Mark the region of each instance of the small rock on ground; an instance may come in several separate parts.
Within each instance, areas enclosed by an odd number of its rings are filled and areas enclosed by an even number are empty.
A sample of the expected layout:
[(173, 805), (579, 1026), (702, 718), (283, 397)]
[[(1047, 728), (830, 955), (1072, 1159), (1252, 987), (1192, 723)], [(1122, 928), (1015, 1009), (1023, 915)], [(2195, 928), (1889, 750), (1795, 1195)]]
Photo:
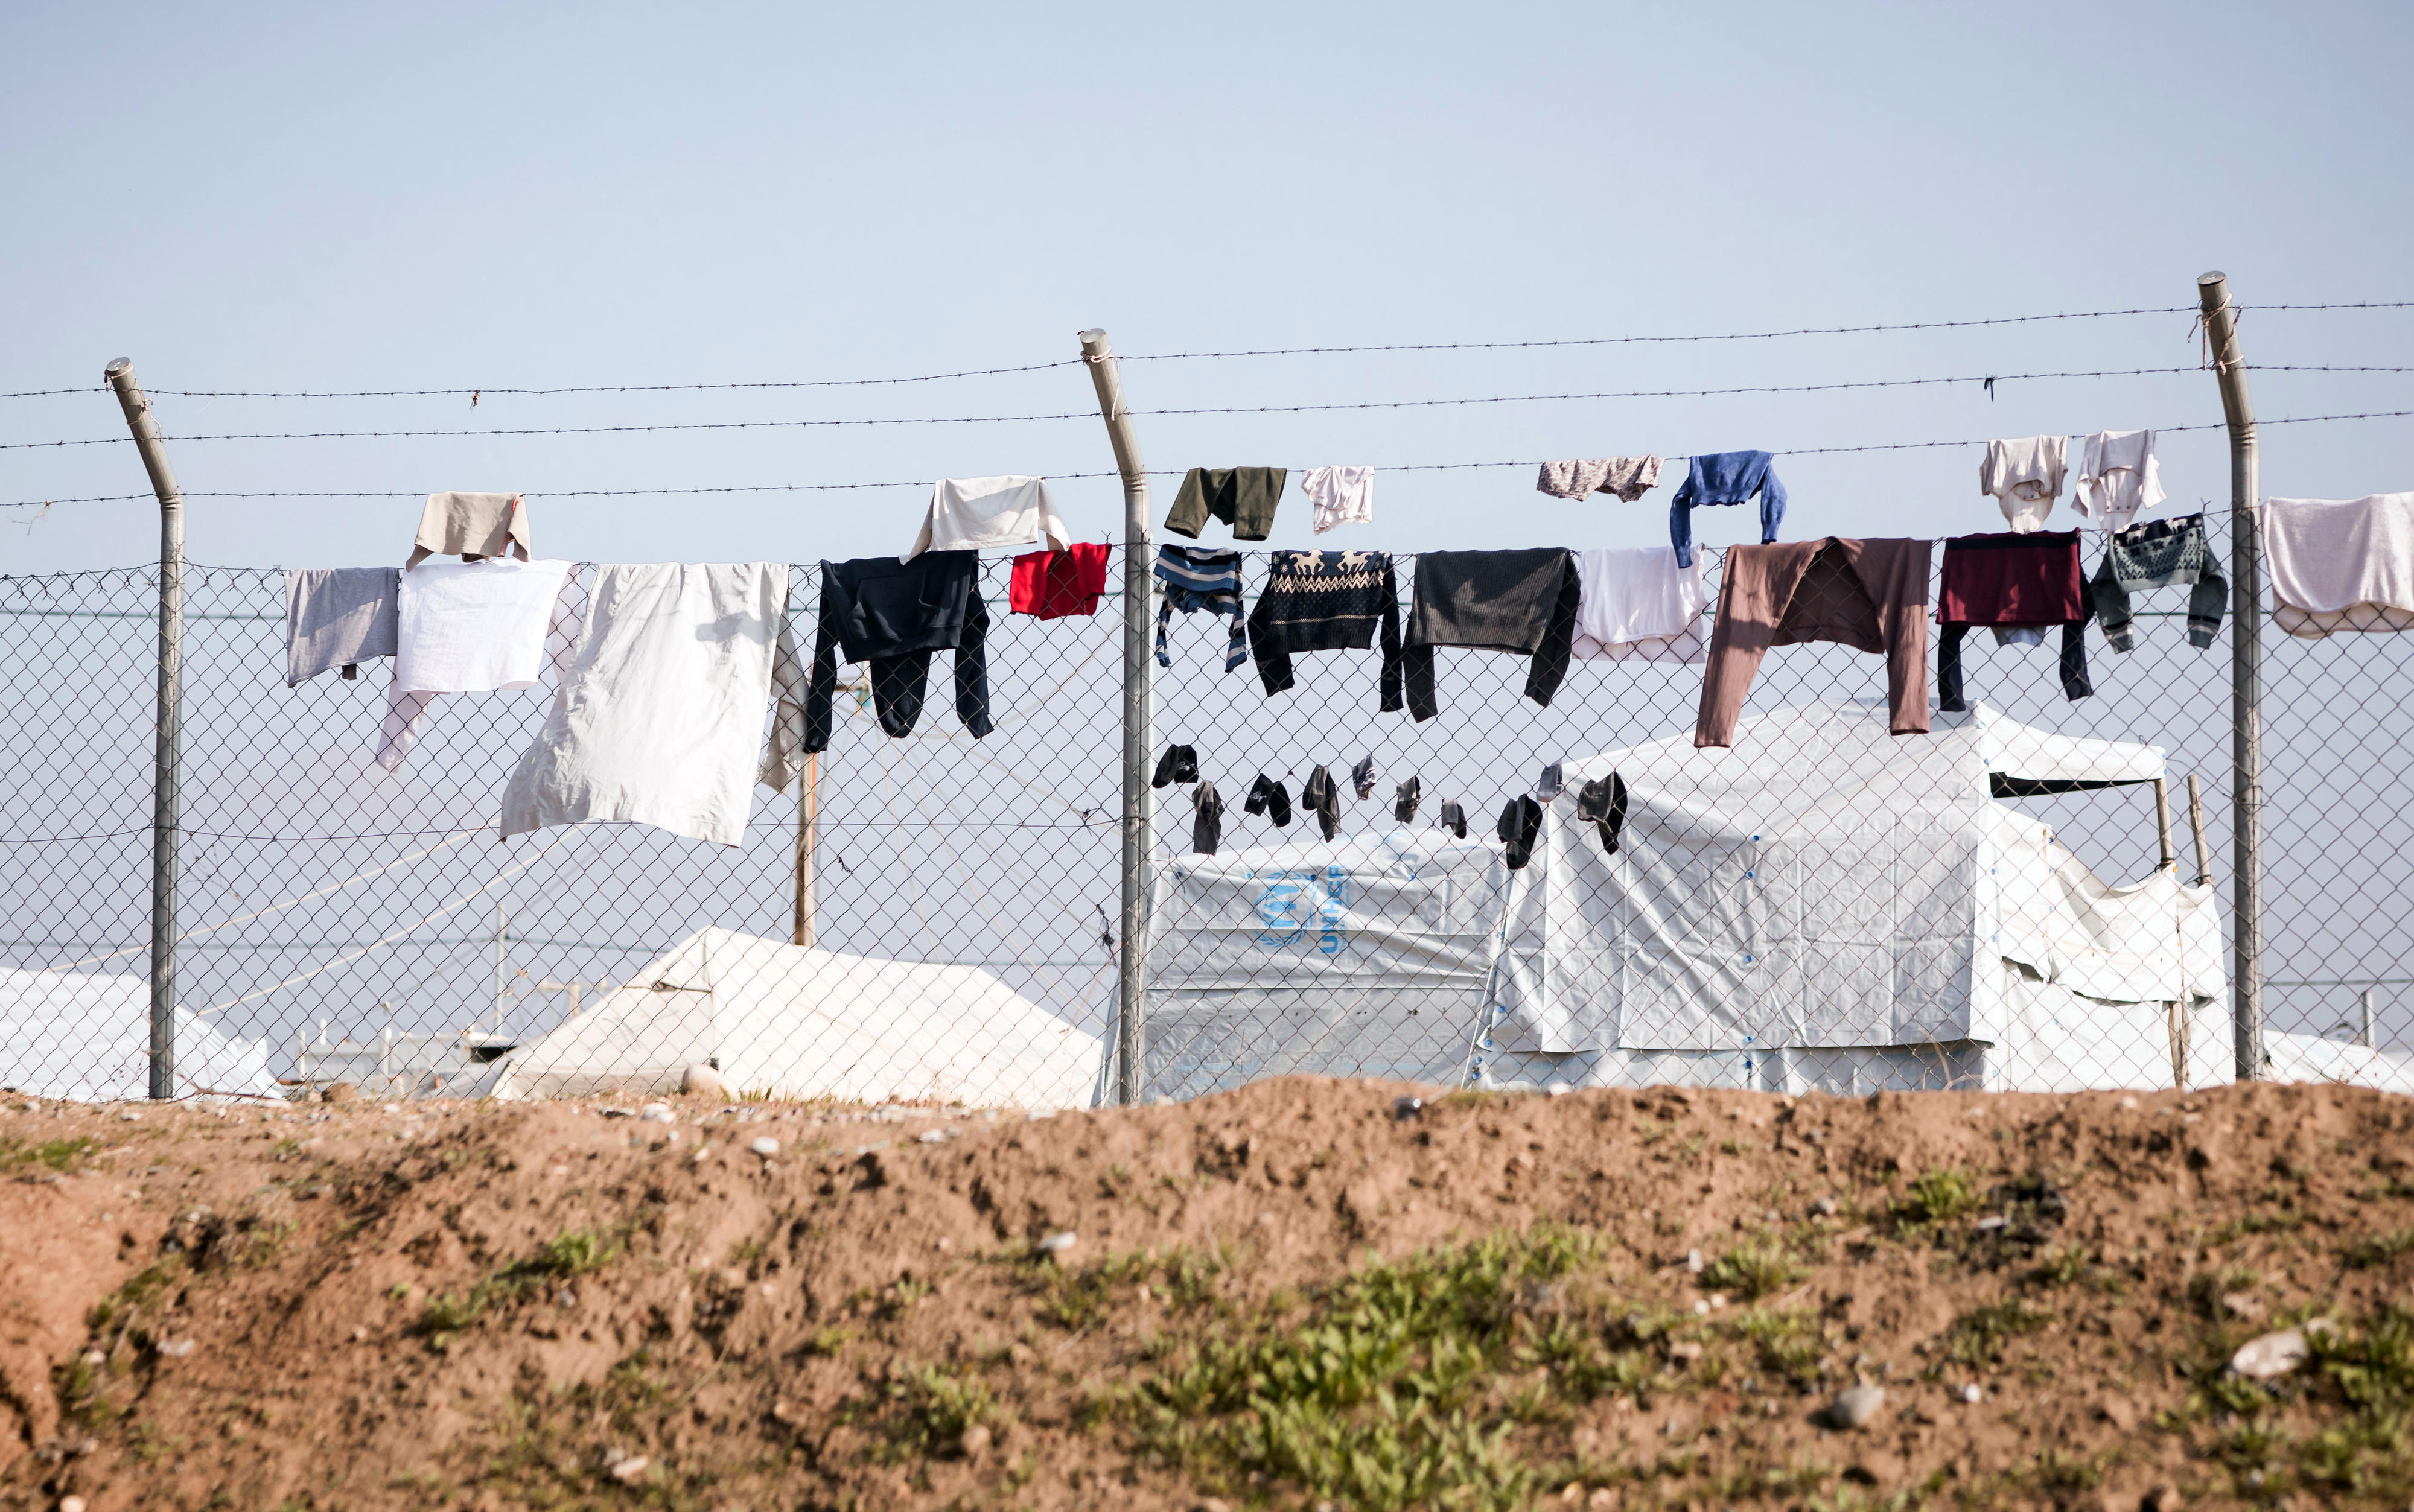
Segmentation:
[(767, 1158), (778, 1154), (780, 1149), (779, 1140), (767, 1136), (761, 1136), (753, 1140), (749, 1147), (753, 1153)]
[(1872, 1420), (1885, 1401), (1885, 1393), (1883, 1387), (1872, 1386), (1856, 1386), (1839, 1393), (1830, 1405), (1827, 1416), (1831, 1425), (1842, 1429), (1859, 1429)]

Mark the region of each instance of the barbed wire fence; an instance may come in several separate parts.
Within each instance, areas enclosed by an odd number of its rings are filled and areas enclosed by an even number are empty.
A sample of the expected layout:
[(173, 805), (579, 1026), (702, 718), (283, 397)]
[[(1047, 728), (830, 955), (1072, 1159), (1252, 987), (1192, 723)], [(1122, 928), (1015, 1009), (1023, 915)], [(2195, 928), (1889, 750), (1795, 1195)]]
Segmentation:
[[(723, 1062), (734, 1088), (1048, 1105), (1098, 1095), (1116, 1021), (1121, 614), (1111, 592), (1094, 616), (1039, 620), (1006, 612), (1006, 561), (983, 562), (994, 733), (976, 742), (937, 697), (910, 738), (889, 740), (855, 692), (813, 776), (808, 893), (799, 929), (799, 790), (757, 789), (744, 844), (723, 848), (636, 824), (601, 823), (495, 838), (502, 778), (542, 724), (551, 689), (440, 698), (399, 773), (372, 761), (386, 694), (383, 663), (286, 689), (281, 571), (188, 568), (178, 1021), (187, 1089), (248, 1075), (240, 1091), (348, 1080), (391, 1094), (470, 1090), (519, 1062), (519, 1091), (665, 1090), (689, 1064)], [(1503, 804), (1540, 786), (1543, 767), (1670, 742), (1689, 751), (1704, 670), (1697, 661), (1577, 660), (1546, 709), (1526, 699), (1524, 658), (1440, 650), (1437, 719), (1379, 710), (1380, 651), (1300, 655), (1295, 688), (1269, 698), (1249, 663), (1226, 673), (1222, 623), (1177, 614), (1155, 685), (1159, 746), (1188, 745), (1224, 810), (1216, 855), (1197, 853), (1189, 783), (1156, 793), (1146, 1094), (1185, 1096), (1285, 1071), (1515, 1084), (1688, 1080), (1869, 1091), (1882, 1086), (2170, 1085), (2175, 1046), (2192, 1083), (2228, 1079), (2223, 950), (2138, 967), (2156, 992), (2188, 971), (2189, 1025), (2152, 996), (2005, 999), (2007, 978), (2040, 991), (2070, 965), (1978, 940), (1972, 915), (1926, 928), (1899, 917), (1905, 899), (1962, 895), (1868, 866), (1869, 815), (2026, 818), (2108, 887), (2151, 883), (2163, 859), (2151, 787), (1997, 797), (1932, 759), (1959, 726), (1876, 741), (1895, 766), (1851, 821), (1797, 808), (1786, 843), (1675, 836), (1668, 789), (1630, 816), (1624, 875), (1572, 818), (1575, 783), (1549, 806), (1559, 847), (1512, 873), (1494, 827)], [(0, 579), (7, 791), (0, 805), (11, 1066), (65, 1095), (139, 1096), (144, 1080), (155, 571), (145, 569)], [(2393, 756), (2407, 733), (2404, 637), (2266, 635), (2267, 1012), (2280, 1072), (2373, 1075), (2408, 1031), (2414, 924), (2403, 912), (2414, 778)], [(1998, 727), (2160, 749), (2176, 793), (2201, 778), (2213, 912), (2228, 904), (2228, 633), (2199, 650), (2183, 636), (2183, 588), (2143, 599), (2138, 649), (2118, 656), (2090, 629), (2093, 698), (2065, 702), (2047, 647), (1966, 645), (1969, 694)], [(1800, 760), (1805, 790), (1834, 779), (1833, 729), (1884, 716), (1885, 660), (1831, 645), (1771, 651), (1745, 705), (1761, 763)], [(1639, 898), (1659, 909), (1646, 935), (1679, 946), (1662, 975), (1580, 981), (1551, 1020), (1505, 985), (1541, 894), (1619, 936)], [(2080, 894), (1932, 826), (1898, 851), (2002, 874), (1988, 919), (2050, 915)], [(1766, 937), (1776, 979), (1710, 970), (1716, 943)], [(1906, 959), (1958, 937), (1967, 958), (1939, 985), (1903, 979)], [(1340, 788), (1335, 838), (1324, 840), (1302, 790), (1319, 765)], [(1993, 994), (1993, 1019), (1932, 1035), (1919, 1014)], [(1244, 808), (1259, 776), (1286, 790), (1289, 826)], [(790, 604), (809, 640), (819, 578), (799, 564)], [(2198, 867), (2183, 813), (2171, 825), (2179, 882)], [(867, 973), (852, 957), (979, 972)], [(1446, 802), (1465, 810), (1466, 839), (1435, 827)], [(1704, 552), (1713, 602), (1726, 554)], [(1420, 801), (1403, 821), (1397, 788), (1413, 778)], [(1252, 600), (1269, 558), (1244, 556)], [(1405, 612), (1414, 559), (1395, 559)]]

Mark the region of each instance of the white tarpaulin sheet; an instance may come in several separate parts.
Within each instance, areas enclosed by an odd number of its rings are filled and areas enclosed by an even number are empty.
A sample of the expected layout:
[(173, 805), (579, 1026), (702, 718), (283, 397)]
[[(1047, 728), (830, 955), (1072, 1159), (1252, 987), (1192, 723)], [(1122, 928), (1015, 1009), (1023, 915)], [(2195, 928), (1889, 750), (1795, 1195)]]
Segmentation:
[(1098, 1039), (1037, 1006), (978, 967), (862, 958), (708, 927), (686, 941), (595, 1004), (500, 1062), (488, 1086), (501, 1098), (673, 1091), (690, 1064), (715, 1063), (723, 1078), (739, 1093), (869, 1102), (891, 1100), (1057, 1108), (1088, 1106), (1100, 1066)]
[(1188, 1096), (1269, 1075), (1319, 1073), (1457, 1081), (1486, 995), (1509, 876), (1499, 845), (1423, 827), (1370, 837), (1183, 856), (1156, 867), (1152, 908), (1146, 1059), (1149, 1092)]
[[(0, 1088), (29, 1095), (80, 1101), (140, 1100), (149, 1091), (150, 986), (147, 977), (0, 969)], [(267, 1068), (266, 1045), (226, 1036), (196, 1015), (181, 1008), (175, 1010), (175, 1095), (232, 1093), (276, 1097), (283, 1093)]]
[[(2033, 1032), (2034, 1001), (2011, 1001), (2004, 962), (2018, 962), (2064, 994), (2129, 1005), (2217, 998), (2225, 988), (2210, 894), (2165, 873), (2129, 889), (2105, 887), (2034, 822), (1993, 800), (1994, 783), (2088, 787), (2153, 780), (2165, 768), (2154, 747), (2066, 737), (2019, 725), (1984, 708), (1935, 715), (1932, 734), (1890, 736), (1884, 704), (1854, 701), (1807, 705), (1742, 719), (1731, 749), (1698, 749), (1686, 735), (1564, 763), (1567, 790), (1547, 807), (1534, 861), (1516, 880), (1498, 998), (1503, 1047), (1549, 1055), (1604, 1050), (1739, 1051), (1994, 1042)], [(1626, 783), (1630, 806), (1619, 855), (1605, 856), (1592, 826), (1572, 817), (1581, 783), (1615, 771)]]

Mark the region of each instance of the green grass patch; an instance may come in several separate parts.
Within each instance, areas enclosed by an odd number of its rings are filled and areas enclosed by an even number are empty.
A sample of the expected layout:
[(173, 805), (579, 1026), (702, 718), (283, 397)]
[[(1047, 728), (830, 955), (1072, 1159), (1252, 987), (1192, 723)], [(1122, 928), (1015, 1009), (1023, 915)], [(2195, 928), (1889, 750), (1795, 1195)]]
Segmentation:
[(2345, 1256), (2346, 1263), (2352, 1268), (2371, 1268), (2390, 1264), (2414, 1248), (2414, 1228), (2403, 1228), (2365, 1238), (2349, 1248)]
[(99, 1152), (101, 1147), (97, 1139), (87, 1136), (33, 1142), (0, 1135), (0, 1173), (29, 1166), (44, 1168), (62, 1175), (79, 1171), (90, 1157)]
[(1083, 1267), (1065, 1267), (1041, 1257), (1022, 1256), (1027, 1284), (1040, 1295), (1037, 1311), (1041, 1320), (1076, 1334), (1088, 1329), (1118, 1308), (1135, 1299), (1140, 1287), (1147, 1286), (1178, 1312), (1209, 1307), (1220, 1301), (1223, 1276), (1239, 1256), (1230, 1245), (1214, 1247), (1184, 1246), (1110, 1253)]
[(1888, 1212), (1899, 1231), (1927, 1230), (1956, 1221), (1973, 1214), (1984, 1204), (1985, 1194), (1974, 1174), (1960, 1167), (1938, 1167), (1926, 1171), (1910, 1182), (1903, 1194), (1891, 1207)]
[(1803, 1280), (1810, 1273), (1782, 1237), (1768, 1236), (1741, 1241), (1710, 1263), (1702, 1273), (1701, 1282), (1706, 1289), (1737, 1294), (1753, 1301)]
[(417, 1327), (433, 1347), (442, 1350), (491, 1311), (536, 1297), (553, 1283), (598, 1270), (626, 1252), (628, 1228), (617, 1230), (572, 1230), (556, 1237), (531, 1256), (516, 1260), (473, 1284), (466, 1293), (446, 1293), (429, 1298)]
[(2015, 1297), (1976, 1308), (1961, 1315), (1947, 1333), (1947, 1358), (1957, 1363), (1975, 1367), (1999, 1365), (2004, 1349), (2012, 1339), (2037, 1332), (2054, 1320), (2054, 1312)]

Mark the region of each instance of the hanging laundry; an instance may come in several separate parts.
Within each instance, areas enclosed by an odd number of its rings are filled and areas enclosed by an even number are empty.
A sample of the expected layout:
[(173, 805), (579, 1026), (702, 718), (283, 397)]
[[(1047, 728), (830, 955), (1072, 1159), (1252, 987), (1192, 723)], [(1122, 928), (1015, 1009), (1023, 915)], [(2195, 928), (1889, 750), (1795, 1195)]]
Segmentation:
[(1009, 612), (1043, 619), (1094, 616), (1104, 590), (1111, 547), (1106, 542), (1080, 542), (1060, 550), (1042, 550), (1012, 558), (1009, 589)]
[(1301, 490), (1313, 506), (1313, 532), (1320, 535), (1341, 525), (1372, 522), (1372, 489), (1375, 469), (1370, 467), (1348, 467), (1325, 466), (1307, 470), (1301, 476)]
[(2274, 625), (2295, 636), (2318, 639), (2339, 631), (2391, 631), (2414, 630), (2414, 492), (2374, 495), (2352, 500), (2266, 498), (2260, 509), (2262, 538), (2271, 575)]
[(353, 677), (359, 662), (395, 655), (400, 572), (393, 567), (379, 568), (297, 570), (287, 572), (288, 688), (292, 688), (333, 668), (342, 668), (347, 678)]
[(1594, 823), (1606, 855), (1615, 855), (1618, 852), (1622, 829), (1627, 814), (1628, 793), (1620, 777), (1615, 771), (1606, 777), (1588, 780), (1578, 793), (1577, 819)]
[(1162, 789), (1170, 785), (1193, 783), (1199, 779), (1199, 770), (1194, 748), (1186, 745), (1170, 745), (1162, 754), (1151, 780), (1152, 789)]
[(1767, 650), (1772, 646), (1828, 641), (1887, 656), (1891, 734), (1930, 733), (1925, 613), (1932, 542), (1923, 540), (1857, 540), (1830, 537), (1810, 541), (1733, 547), (1727, 554), (1695, 733), (1696, 748), (1728, 748), (1744, 698)]
[(562, 591), (574, 564), (560, 560), (521, 561), (494, 557), (476, 563), (429, 562), (403, 573), (397, 586), (395, 667), (377, 760), (388, 772), (398, 769), (414, 737), (418, 720), (437, 694), (513, 689), (534, 686), (542, 673), (548, 631), (561, 612)]
[(1431, 719), (1438, 712), (1435, 689), (1433, 650), (1441, 645), (1504, 651), (1531, 659), (1525, 696), (1546, 708), (1567, 672), (1582, 591), (1572, 554), (1559, 547), (1506, 551), (1424, 553), (1417, 557), (1412, 604), (1401, 655), (1408, 705), (1416, 721)]
[(1214, 854), (1218, 851), (1223, 808), (1220, 798), (1212, 781), (1200, 781), (1194, 792), (1193, 850), (1198, 853)]
[(1244, 811), (1252, 815), (1267, 815), (1277, 827), (1288, 827), (1292, 818), (1291, 802), (1286, 790), (1280, 782), (1260, 772), (1244, 801)]
[(1538, 778), (1532, 793), (1539, 801), (1549, 802), (1564, 791), (1564, 763), (1560, 761), (1554, 761), (1545, 764)]
[(1286, 468), (1251, 467), (1215, 469), (1190, 468), (1164, 522), (1164, 528), (1195, 541), (1211, 516), (1229, 525), (1236, 540), (1261, 541), (1268, 538), (1287, 477)]
[(1740, 506), (1757, 494), (1761, 500), (1762, 544), (1774, 543), (1789, 497), (1772, 467), (1772, 452), (1746, 451), (1691, 456), (1687, 476), (1672, 499), (1670, 517), (1672, 541), (1677, 565), (1686, 568), (1694, 564), (1691, 511), (1697, 506)]
[(2105, 528), (2117, 530), (2129, 525), (2138, 513), (2163, 501), (2167, 495), (2160, 484), (2151, 429), (2126, 432), (2098, 432), (2084, 438), (2079, 474), (2074, 489), (2072, 507), (2079, 515), (2094, 520)]
[(735, 847), (744, 842), (766, 697), (770, 689), (775, 638), (788, 592), (789, 568), (777, 562), (722, 565), (661, 564), (599, 567), (579, 635), (551, 714), (505, 781), (499, 832), (505, 838), (543, 827), (603, 820), (644, 823), (685, 837)]
[(1980, 466), (1980, 492), (1995, 497), (2013, 533), (2026, 533), (2039, 529), (2049, 514), (2062, 487), (2066, 470), (2067, 437), (2039, 436), (2017, 440), (1989, 440)]
[(447, 492), (428, 495), (412, 550), (404, 566), (407, 571), (435, 555), (453, 555), (469, 558), (491, 558), (514, 556), (524, 562), (532, 558), (532, 535), (523, 497), (516, 494)]
[(1394, 817), (1396, 823), (1405, 824), (1414, 822), (1421, 800), (1421, 780), (1414, 776), (1395, 786)]
[(1468, 826), (1464, 810), (1461, 805), (1453, 801), (1446, 801), (1440, 806), (1438, 823), (1439, 827), (1452, 833), (1455, 838), (1463, 840), (1467, 838)]
[(1531, 795), (1521, 795), (1509, 801), (1501, 812), (1498, 824), (1498, 836), (1507, 848), (1507, 867), (1512, 871), (1522, 869), (1529, 862), (1541, 822), (1541, 807)]
[(1229, 616), (1229, 627), (1225, 671), (1236, 670), (1248, 655), (1240, 583), (1241, 555), (1236, 552), (1170, 546), (1160, 547), (1153, 573), (1164, 586), (1157, 614), (1156, 659), (1160, 667), (1171, 667), (1166, 636), (1170, 615), (1178, 610), (1184, 613), (1203, 612)]
[(1336, 835), (1339, 824), (1339, 807), (1338, 789), (1325, 765), (1316, 766), (1302, 789), (1301, 808), (1316, 815), (1322, 838), (1329, 842)]
[(1071, 544), (1071, 536), (1055, 509), (1043, 478), (1008, 475), (969, 479), (941, 479), (934, 486), (932, 497), (915, 542), (898, 560), (908, 563), (927, 551), (951, 551), (1046, 544), (1060, 551)]
[(1562, 498), (1581, 499), (1594, 493), (1611, 494), (1626, 502), (1633, 502), (1660, 482), (1662, 460), (1655, 455), (1542, 462), (1537, 485), (1539, 491)]
[(2107, 551), (2089, 587), (2094, 614), (2101, 620), (2108, 642), (2117, 653), (2134, 650), (2134, 626), (2130, 595), (2145, 589), (2173, 586), (2191, 586), (2186, 622), (2189, 644), (2199, 649), (2208, 648), (2217, 635), (2229, 595), (2228, 585), (2207, 542), (2203, 514), (2150, 521), (2109, 533)]
[(1576, 660), (1629, 660), (1699, 662), (1706, 657), (1708, 599), (1700, 562), (1679, 567), (1672, 547), (1595, 549), (1576, 553), (1580, 597), (1572, 657)]
[(2062, 630), (2061, 678), (2066, 701), (2092, 696), (2083, 633), (2089, 614), (2080, 557), (2079, 532), (2073, 531), (1993, 533), (1952, 538), (1945, 541), (1941, 571), (1937, 678), (1938, 708), (1946, 711), (1965, 711), (1960, 658), (1962, 639), (1974, 626), (2034, 630), (2041, 640), (2045, 628), (2058, 626)]
[(771, 675), (772, 715), (755, 780), (782, 793), (802, 772), (807, 752), (807, 708), (810, 702), (810, 661), (801, 654), (797, 637), (797, 616), (783, 604), (774, 645)]
[(1392, 556), (1376, 552), (1276, 551), (1271, 554), (1268, 581), (1249, 616), (1250, 649), (1268, 696), (1293, 687), (1292, 655), (1340, 649), (1364, 649), (1375, 644), (1378, 629), (1381, 640), (1380, 708), (1398, 709), (1401, 648), (1396, 581)]
[(894, 739), (912, 734), (923, 708), (931, 657), (939, 650), (952, 651), (958, 718), (976, 740), (991, 732), (986, 663), (988, 612), (978, 587), (979, 556), (966, 551), (929, 551), (903, 564), (887, 556), (821, 563), (821, 591), (814, 660), (808, 686), (805, 751), (827, 750), (833, 733), (837, 670), (842, 663), (868, 663), (872, 702), (881, 728)]
[(1352, 785), (1357, 801), (1364, 802), (1372, 796), (1378, 773), (1370, 755), (1363, 758), (1352, 768), (1351, 775)]

